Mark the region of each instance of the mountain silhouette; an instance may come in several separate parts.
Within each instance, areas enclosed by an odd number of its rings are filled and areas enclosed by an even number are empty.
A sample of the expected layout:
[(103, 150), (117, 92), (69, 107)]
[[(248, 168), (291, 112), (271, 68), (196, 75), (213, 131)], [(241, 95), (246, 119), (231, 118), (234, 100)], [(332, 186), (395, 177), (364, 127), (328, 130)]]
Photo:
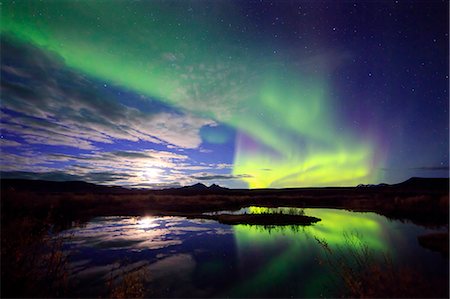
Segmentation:
[(169, 189), (163, 190), (159, 190), (166, 193), (175, 194), (201, 194), (220, 193), (225, 192), (229, 190), (231, 190), (230, 189), (222, 187), (216, 184), (212, 184), (212, 185), (208, 187), (205, 185), (201, 183), (197, 183), (195, 184), (190, 186), (186, 186), (178, 188)]
[(216, 184), (212, 184), (212, 185), (208, 187), (208, 190), (215, 191), (222, 191), (229, 190), (228, 188), (222, 187)]
[(175, 188), (179, 190), (196, 191), (201, 191), (208, 190), (208, 187), (205, 185), (201, 183), (197, 183), (195, 184), (190, 186), (186, 186), (179, 188)]
[(167, 194), (183, 195), (233, 193), (233, 194), (250, 192), (255, 193), (261, 192), (282, 193), (290, 193), (299, 191), (304, 192), (311, 190), (323, 189), (323, 192), (329, 192), (325, 190), (344, 189), (357, 189), (366, 188), (370, 190), (376, 189), (404, 191), (449, 191), (449, 178), (425, 178), (413, 177), (403, 182), (390, 185), (386, 184), (370, 185), (359, 185), (356, 187), (330, 188), (297, 188), (275, 189), (257, 189), (253, 190), (245, 189), (231, 189), (222, 187), (214, 183), (209, 187), (201, 183), (197, 183), (193, 185), (176, 188), (157, 190), (145, 190), (129, 189), (118, 186), (110, 186), (98, 185), (81, 181), (51, 181), (23, 179), (1, 179), (0, 187), (3, 192), (7, 190), (14, 191), (50, 192), (99, 193), (112, 193), (135, 192), (151, 192)]

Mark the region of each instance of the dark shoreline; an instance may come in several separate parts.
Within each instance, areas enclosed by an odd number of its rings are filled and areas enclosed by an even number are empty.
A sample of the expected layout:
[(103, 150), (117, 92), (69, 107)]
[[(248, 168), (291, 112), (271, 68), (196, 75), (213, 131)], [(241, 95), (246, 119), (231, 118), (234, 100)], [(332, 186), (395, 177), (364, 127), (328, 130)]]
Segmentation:
[[(443, 241), (448, 240), (449, 193), (448, 195), (448, 180), (434, 182), (427, 179), (426, 184), (345, 188), (320, 188), (265, 190), (233, 190), (200, 186), (202, 190), (187, 187), (178, 189), (153, 191), (145, 190), (129, 190), (122, 188), (113, 188), (78, 182), (66, 182), (62, 183), (31, 181), (1, 181), (1, 207), (2, 281), (9, 287), (2, 291), (3, 298), (28, 291), (23, 289), (23, 278), (28, 279), (31, 286), (37, 278), (29, 274), (30, 265), (35, 265), (34, 256), (35, 249), (47, 246), (47, 239), (59, 231), (86, 223), (94, 217), (105, 216), (177, 216), (192, 219), (207, 219), (230, 225), (240, 224), (249, 225), (259, 225), (263, 227), (311, 225), (321, 220), (311, 215), (294, 215), (277, 213), (267, 214), (216, 214), (205, 214), (209, 212), (235, 210), (251, 206), (272, 207), (323, 208), (345, 209), (355, 211), (374, 212), (392, 219), (397, 219), (428, 227), (446, 227), (446, 232), (438, 235), (420, 236), (417, 242), (425, 248), (439, 252), (448, 258), (448, 250)], [(42, 291), (41, 297), (55, 297), (47, 294), (39, 285), (36, 290)], [(17, 263), (16, 257), (22, 257), (21, 263)], [(55, 264), (50, 260), (49, 265)]]
[(315, 188), (236, 190), (218, 187), (210, 188), (203, 185), (163, 190), (130, 190), (119, 187), (107, 187), (81, 182), (56, 182), (21, 180), (1, 180), (1, 193), (2, 225), (15, 218), (30, 216), (43, 219), (50, 216), (55, 223), (87, 220), (96, 216), (125, 215), (144, 215), (148, 214), (193, 216), (213, 211), (234, 210), (250, 206), (316, 208), (335, 208), (366, 212), (374, 212), (389, 218), (412, 222), (419, 225), (431, 227), (436, 226), (449, 226), (449, 202), (448, 179), (419, 179), (415, 178), (396, 185), (344, 188)]

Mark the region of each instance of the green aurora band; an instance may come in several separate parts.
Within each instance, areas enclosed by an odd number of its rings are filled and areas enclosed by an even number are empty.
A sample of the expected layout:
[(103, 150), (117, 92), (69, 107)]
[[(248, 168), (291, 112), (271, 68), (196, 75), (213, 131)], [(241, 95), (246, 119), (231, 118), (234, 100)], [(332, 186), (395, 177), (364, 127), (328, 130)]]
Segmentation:
[(352, 135), (350, 130), (339, 130), (339, 116), (333, 114), (333, 101), (327, 74), (333, 70), (330, 66), (342, 60), (341, 55), (328, 51), (323, 54), (298, 58), (296, 49), (280, 43), (276, 44), (251, 28), (255, 25), (242, 14), (237, 2), (217, 1), (212, 2), (194, 1), (135, 1), (8, 1), (2, 4), (1, 25), (2, 34), (16, 37), (59, 55), (67, 66), (93, 77), (159, 100), (178, 108), (228, 125), (238, 130), (232, 174), (243, 177), (250, 188), (352, 185), (377, 181), (380, 162), (374, 159), (375, 146), (368, 136), (361, 140)]

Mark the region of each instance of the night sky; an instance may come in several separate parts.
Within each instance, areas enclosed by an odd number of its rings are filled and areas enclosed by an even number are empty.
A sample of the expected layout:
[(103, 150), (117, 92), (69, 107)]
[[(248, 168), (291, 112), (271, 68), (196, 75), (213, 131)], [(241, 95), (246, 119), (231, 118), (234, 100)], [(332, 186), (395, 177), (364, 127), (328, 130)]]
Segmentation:
[(448, 29), (449, 5), (447, 1), (200, 1), (5, 1), (1, 3), (1, 169), (3, 178), (29, 178), (55, 180), (81, 180), (101, 184), (156, 188), (202, 183), (244, 188), (328, 186), (352, 186), (360, 184), (397, 183), (414, 176), (429, 177), (448, 177), (449, 155), (449, 115), (448, 86), (449, 42)]

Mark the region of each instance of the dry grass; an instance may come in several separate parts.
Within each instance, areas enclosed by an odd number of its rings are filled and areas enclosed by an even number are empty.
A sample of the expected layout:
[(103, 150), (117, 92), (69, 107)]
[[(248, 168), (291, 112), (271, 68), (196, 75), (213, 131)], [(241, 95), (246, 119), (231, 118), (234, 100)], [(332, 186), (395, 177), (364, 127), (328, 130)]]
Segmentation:
[(120, 282), (115, 285), (112, 289), (109, 298), (114, 298), (118, 299), (125, 298), (144, 298), (145, 292), (143, 280), (142, 275), (139, 271), (134, 273), (128, 273), (123, 276)]
[(386, 253), (382, 254), (373, 251), (369, 247), (358, 234), (345, 234), (346, 244), (342, 247), (331, 248), (327, 242), (316, 238), (323, 250), (324, 256), (319, 259), (319, 263), (328, 267), (332, 274), (330, 285), (330, 290), (336, 290), (335, 297), (358, 298), (441, 298), (448, 297), (448, 282), (435, 280), (425, 277), (412, 267), (399, 267), (394, 264), (390, 256)]
[(68, 256), (62, 250), (64, 239), (61, 237), (56, 238), (52, 233), (51, 226), (46, 222), (42, 223), (38, 220), (31, 218), (20, 218), (15, 221), (7, 224), (2, 225), (2, 263), (1, 268), (2, 290), (2, 297), (64, 297), (68, 288), (68, 275), (67, 268)]
[(120, 261), (119, 266), (119, 270), (113, 271), (112, 269), (110, 277), (107, 283), (107, 288), (109, 291), (107, 298), (113, 298), (117, 299), (128, 298), (145, 298), (146, 290), (145, 283), (149, 275), (148, 269), (146, 267), (148, 266), (141, 267), (137, 269), (129, 269), (128, 261), (126, 259)]

